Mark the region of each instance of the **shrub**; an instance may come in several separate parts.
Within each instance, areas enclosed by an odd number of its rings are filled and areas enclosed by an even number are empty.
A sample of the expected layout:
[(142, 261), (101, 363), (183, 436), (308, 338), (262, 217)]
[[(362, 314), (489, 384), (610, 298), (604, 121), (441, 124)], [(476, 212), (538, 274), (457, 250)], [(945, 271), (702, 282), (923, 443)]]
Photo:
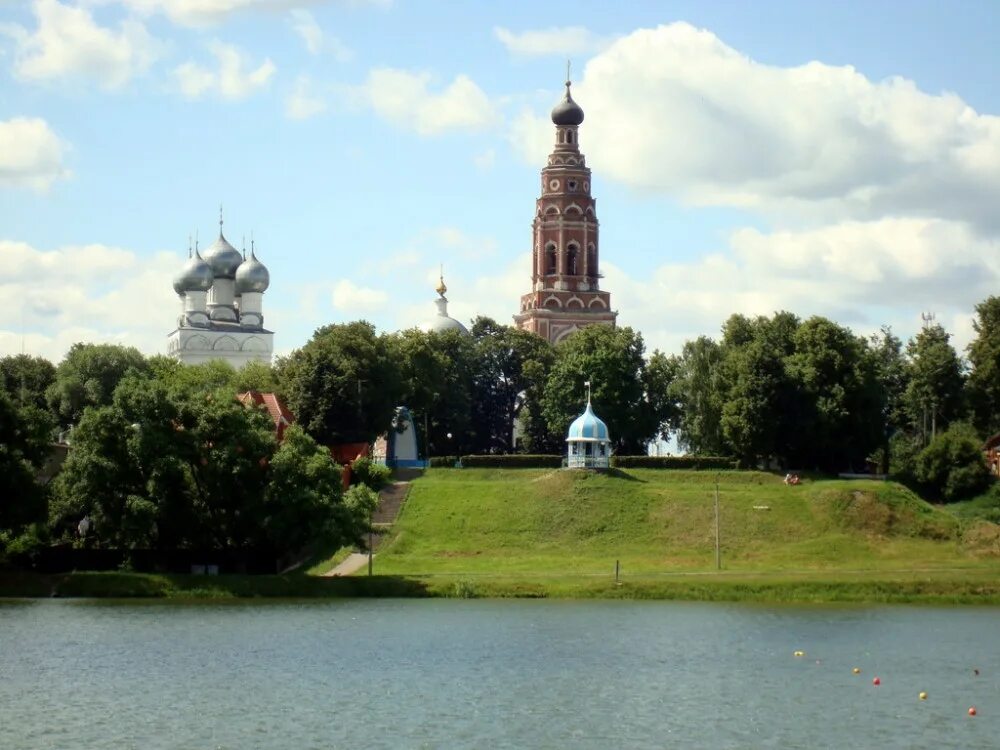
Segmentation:
[(914, 468), (915, 478), (928, 493), (947, 502), (954, 502), (980, 493), (990, 485), (991, 477), (984, 458), (979, 437), (970, 425), (963, 423), (955, 423), (946, 431), (938, 435), (915, 457)]
[(435, 468), (452, 468), (459, 460), (459, 456), (435, 456), (430, 458), (430, 467)]
[(475, 455), (463, 456), (461, 460), (464, 467), (473, 468), (561, 468), (563, 460), (563, 455), (514, 454), (498, 455)]
[(641, 455), (629, 456), (612, 456), (612, 467), (619, 468), (679, 469), (700, 470), (730, 470), (738, 468), (736, 459), (726, 457), (689, 455), (679, 456), (657, 456)]
[(390, 482), (391, 475), (391, 468), (376, 463), (366, 456), (358, 457), (351, 465), (352, 479), (352, 484), (362, 484), (377, 492)]

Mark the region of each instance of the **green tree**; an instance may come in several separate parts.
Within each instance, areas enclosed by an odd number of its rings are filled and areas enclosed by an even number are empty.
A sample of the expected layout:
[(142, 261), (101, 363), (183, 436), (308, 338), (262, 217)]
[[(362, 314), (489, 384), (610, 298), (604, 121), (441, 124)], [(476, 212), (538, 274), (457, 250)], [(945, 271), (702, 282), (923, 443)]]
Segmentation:
[(989, 486), (991, 479), (981, 447), (982, 440), (969, 423), (955, 422), (945, 431), (934, 437), (928, 446), (916, 456), (914, 468), (915, 478), (927, 492), (947, 502), (953, 502), (979, 494)]
[(800, 426), (794, 441), (784, 441), (790, 460), (804, 466), (814, 466), (827, 471), (847, 469), (864, 470), (867, 457), (882, 444), (882, 403), (876, 363), (864, 339), (857, 337), (849, 330), (822, 317), (813, 317), (801, 324), (794, 333), (795, 352), (786, 359), (788, 372), (799, 394), (795, 418)]
[(354, 496), (346, 498), (342, 490), (341, 469), (331, 460), (329, 451), (320, 446), (297, 425), (292, 425), (286, 431), (282, 442), (271, 462), (260, 527), (264, 535), (258, 542), (277, 550), (299, 550), (315, 542), (337, 548), (349, 544), (360, 545), (373, 508), (353, 502)]
[(280, 448), (275, 442), (274, 427), (265, 410), (243, 407), (229, 391), (178, 393), (159, 380), (134, 375), (121, 381), (110, 406), (87, 409), (74, 435), (74, 449), (57, 480), (50, 516), (56, 534), (70, 539), (80, 519), (87, 515), (94, 525), (90, 542), (109, 547), (212, 548), (258, 548), (285, 555), (319, 539), (329, 541), (358, 539), (366, 521), (349, 513), (343, 500), (340, 471), (328, 453), (300, 429), (290, 427)]
[(78, 421), (86, 407), (109, 405), (115, 389), (124, 376), (131, 370), (142, 373), (148, 372), (149, 366), (143, 355), (136, 348), (105, 344), (88, 344), (78, 343), (73, 345), (63, 360), (56, 368), (55, 380), (47, 392), (47, 401), (52, 411), (63, 424), (72, 424)]
[(472, 432), (476, 439), (474, 451), (478, 453), (508, 453), (514, 451), (513, 436), (514, 424), (528, 400), (539, 397), (554, 356), (552, 346), (544, 339), (527, 331), (499, 324), (491, 318), (479, 317), (474, 320), (471, 332), (475, 345), (475, 369), (473, 377), (472, 412)]
[(968, 357), (971, 368), (968, 380), (968, 388), (973, 424), (983, 435), (991, 435), (1000, 432), (1000, 297), (992, 296), (975, 306), (976, 318), (973, 323), (976, 337), (968, 346)]
[(36, 475), (48, 456), (52, 421), (48, 413), (33, 404), (17, 405), (5, 390), (0, 390), (0, 559), (9, 544), (31, 524), (44, 520), (46, 512), (46, 497), (44, 489), (36, 480)]
[(585, 402), (585, 381), (592, 382), (594, 410), (608, 425), (615, 450), (620, 453), (643, 453), (648, 442), (654, 438), (668, 418), (664, 400), (658, 395), (651, 399), (645, 389), (645, 380), (655, 380), (658, 376), (646, 375), (643, 338), (631, 328), (613, 328), (609, 326), (590, 326), (577, 331), (555, 347), (555, 360), (548, 378), (542, 400), (542, 410), (551, 432), (564, 437), (571, 421), (581, 413)]
[(881, 414), (881, 426), (883, 438), (881, 454), (881, 473), (889, 473), (893, 463), (892, 450), (894, 444), (893, 437), (910, 424), (906, 413), (904, 399), (909, 380), (909, 366), (903, 353), (902, 341), (893, 334), (889, 326), (883, 326), (878, 334), (874, 334), (870, 339), (870, 346), (875, 365), (876, 376), (880, 392)]
[(705, 455), (724, 455), (728, 453), (723, 436), (721, 424), (722, 410), (726, 389), (722, 369), (723, 352), (719, 344), (707, 337), (702, 336), (693, 341), (685, 342), (677, 366), (677, 373), (670, 386), (671, 395), (677, 405), (677, 410), (674, 424), (679, 446), (688, 452)]
[(55, 380), (55, 366), (46, 359), (25, 354), (0, 357), (0, 387), (8, 393), (14, 401), (20, 404), (32, 404), (41, 409), (47, 409), (46, 392)]
[(309, 342), (278, 363), (276, 374), (280, 393), (305, 430), (318, 442), (325, 445), (355, 442), (371, 442), (390, 427), (402, 392), (398, 362), (392, 357), (392, 348), (385, 337), (377, 336), (371, 323), (361, 322), (330, 325), (318, 329)]
[(790, 313), (778, 312), (770, 319), (762, 317), (750, 321), (742, 316), (732, 316), (724, 326), (722, 348), (724, 353), (723, 376), (727, 383), (722, 411), (721, 424), (724, 438), (732, 453), (745, 465), (753, 465), (762, 460), (766, 463), (773, 458), (787, 461), (791, 443), (802, 438), (802, 394), (786, 368), (786, 360), (794, 351), (794, 336), (799, 324), (798, 319)]
[(909, 382), (903, 400), (913, 430), (921, 435), (925, 444), (938, 432), (942, 430), (951, 422), (962, 418), (965, 412), (964, 389), (964, 367), (949, 340), (951, 336), (939, 325), (924, 327), (907, 345), (907, 353), (910, 364)]

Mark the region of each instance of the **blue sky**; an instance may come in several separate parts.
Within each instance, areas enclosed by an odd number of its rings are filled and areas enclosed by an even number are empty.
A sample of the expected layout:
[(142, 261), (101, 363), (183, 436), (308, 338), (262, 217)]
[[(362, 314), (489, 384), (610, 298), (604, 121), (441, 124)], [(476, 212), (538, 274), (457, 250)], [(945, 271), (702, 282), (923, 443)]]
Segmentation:
[(547, 113), (560, 96), (566, 58), (573, 59), (574, 94), (587, 113), (580, 140), (594, 174), (605, 281), (622, 323), (641, 329), (649, 346), (676, 352), (686, 338), (715, 334), (730, 312), (824, 314), (865, 334), (886, 323), (906, 337), (929, 310), (965, 345), (974, 304), (1000, 289), (1000, 120), (995, 81), (1000, 35), (996, 3), (803, 3), (411, 2), (380, 0), (0, 0), (0, 354), (25, 350), (57, 359), (75, 340), (116, 341), (163, 353), (178, 307), (170, 283), (196, 230), (205, 246), (216, 233), (218, 206), (224, 204), (226, 235), (237, 246), (252, 233), (273, 280), (263, 308), (279, 354), (301, 345), (319, 325), (366, 317), (385, 331), (408, 327), (430, 317), (438, 264), (444, 263), (452, 314), (466, 320), (481, 312), (508, 323), (529, 283), (530, 228), (540, 171), (553, 137)]

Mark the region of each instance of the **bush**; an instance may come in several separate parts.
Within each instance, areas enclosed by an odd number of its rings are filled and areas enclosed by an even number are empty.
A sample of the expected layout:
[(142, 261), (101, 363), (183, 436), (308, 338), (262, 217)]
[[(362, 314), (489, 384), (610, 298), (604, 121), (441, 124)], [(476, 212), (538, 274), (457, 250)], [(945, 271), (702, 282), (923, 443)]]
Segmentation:
[(475, 455), (463, 456), (461, 460), (464, 467), (471, 468), (561, 468), (563, 461), (563, 455), (547, 455), (517, 454), (499, 455)]
[(430, 458), (430, 467), (435, 468), (452, 468), (459, 460), (459, 456), (435, 456)]
[(946, 431), (938, 435), (916, 457), (914, 463), (914, 477), (928, 493), (947, 502), (953, 502), (981, 493), (990, 485), (991, 477), (985, 461), (979, 437), (970, 425), (963, 423), (955, 423)]
[(629, 456), (613, 456), (611, 463), (614, 468), (680, 469), (699, 470), (730, 470), (738, 468), (736, 459), (726, 457), (689, 455), (681, 456), (657, 456), (641, 455)]
[(390, 480), (392, 471), (389, 467), (373, 462), (370, 458), (363, 456), (358, 458), (351, 464), (352, 484), (362, 484), (377, 492), (383, 488)]

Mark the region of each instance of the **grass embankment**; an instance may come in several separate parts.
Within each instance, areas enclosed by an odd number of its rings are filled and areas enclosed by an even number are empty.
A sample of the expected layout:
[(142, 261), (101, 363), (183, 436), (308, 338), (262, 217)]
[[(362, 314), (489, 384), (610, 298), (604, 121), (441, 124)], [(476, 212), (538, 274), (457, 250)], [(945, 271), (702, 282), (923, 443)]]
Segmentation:
[[(715, 571), (714, 532), (715, 472), (633, 470), (602, 474), (566, 471), (435, 469), (413, 483), (408, 503), (376, 558), (376, 574), (413, 577), (433, 592), (481, 596), (579, 596), (816, 601), (1000, 601), (1000, 527), (980, 520), (964, 521), (946, 509), (928, 504), (904, 487), (892, 482), (809, 480), (792, 488), (770, 473), (722, 471), (719, 475), (722, 572)], [(616, 561), (621, 565), (621, 585), (613, 580)]]
[[(714, 503), (715, 472), (632, 470), (604, 474), (542, 470), (434, 469), (414, 481), (400, 517), (379, 546), (373, 577), (324, 578), (317, 576), (335, 561), (310, 560), (308, 572), (277, 576), (196, 576), (123, 573), (77, 573), (55, 576), (0, 573), (0, 596), (71, 596), (196, 598), (402, 596), (626, 598), (788, 602), (863, 602), (1000, 603), (1000, 526), (988, 521), (988, 497), (953, 506), (932, 506), (897, 483), (816, 479), (792, 488), (770, 473), (725, 471), (719, 474), (722, 571), (715, 570)], [(616, 560), (621, 564), (621, 581), (614, 580)]]

